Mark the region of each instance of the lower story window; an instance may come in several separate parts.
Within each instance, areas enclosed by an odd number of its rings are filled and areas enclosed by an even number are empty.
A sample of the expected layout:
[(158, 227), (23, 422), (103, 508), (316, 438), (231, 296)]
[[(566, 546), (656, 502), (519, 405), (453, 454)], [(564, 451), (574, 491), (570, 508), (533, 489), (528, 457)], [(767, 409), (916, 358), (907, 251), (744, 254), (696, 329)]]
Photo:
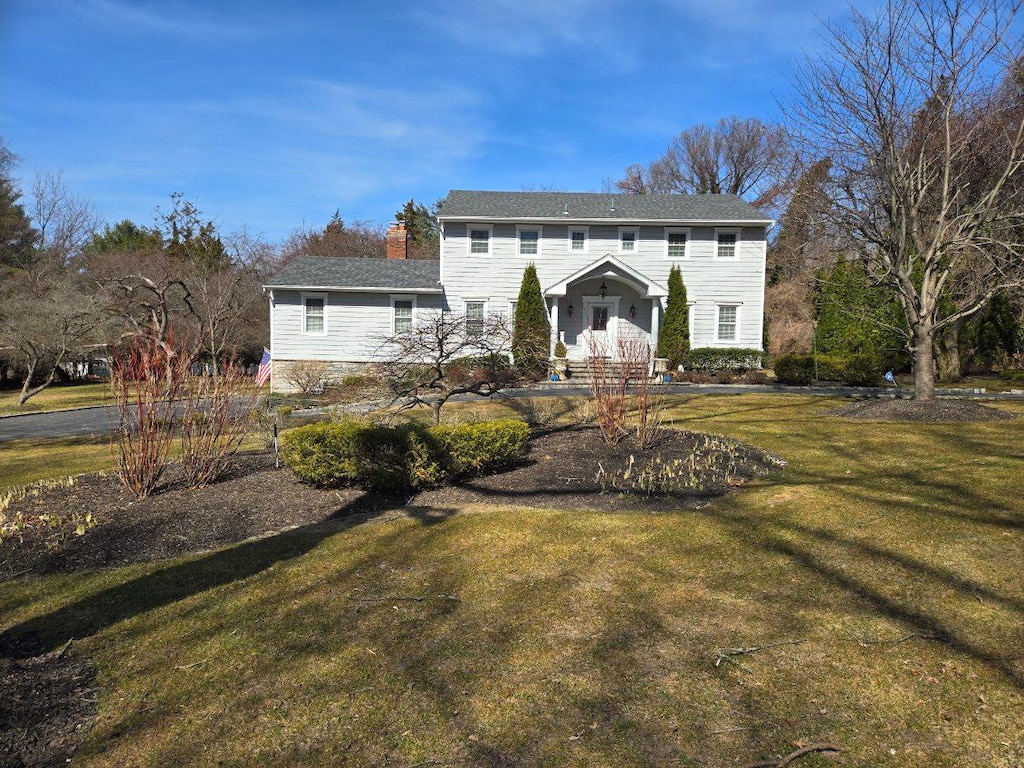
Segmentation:
[(304, 314), (303, 329), (305, 334), (323, 334), (325, 331), (325, 298), (308, 296), (304, 298)]
[(466, 329), (467, 335), (474, 336), (482, 335), (484, 330), (484, 302), (471, 301), (466, 303)]
[(413, 313), (413, 300), (394, 300), (394, 332), (397, 334), (409, 331), (412, 327)]
[(723, 341), (735, 341), (737, 338), (738, 324), (738, 306), (734, 305), (721, 305), (718, 307), (717, 336), (718, 340)]

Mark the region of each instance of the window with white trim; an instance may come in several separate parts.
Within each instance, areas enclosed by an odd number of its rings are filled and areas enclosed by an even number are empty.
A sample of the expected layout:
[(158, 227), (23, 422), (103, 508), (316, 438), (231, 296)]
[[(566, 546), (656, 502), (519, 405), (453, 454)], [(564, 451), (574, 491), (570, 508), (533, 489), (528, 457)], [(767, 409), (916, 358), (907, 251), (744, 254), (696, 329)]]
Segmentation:
[(410, 298), (402, 298), (392, 297), (393, 326), (393, 333), (397, 335), (411, 330), (413, 325), (414, 299)]
[(510, 312), (509, 317), (514, 321), (517, 309), (518, 304), (518, 300), (513, 300), (509, 302), (510, 308)]
[(303, 334), (322, 335), (326, 334), (326, 294), (303, 294)]
[(637, 251), (639, 238), (639, 228), (627, 228), (619, 227), (619, 253), (634, 253)]
[(739, 240), (739, 230), (716, 230), (716, 245), (715, 258), (735, 258), (737, 254), (737, 248)]
[(588, 250), (588, 228), (584, 227), (575, 227), (569, 229), (569, 251), (578, 253), (585, 252)]
[(739, 310), (739, 305), (718, 305), (717, 310), (717, 341), (736, 341), (738, 338)]
[(689, 250), (690, 230), (685, 228), (666, 228), (666, 254), (669, 259), (684, 259), (689, 257)]
[(466, 332), (468, 336), (479, 336), (484, 333), (485, 301), (466, 301)]
[(518, 249), (519, 255), (540, 255), (541, 245), (541, 227), (531, 227), (517, 226)]
[(469, 231), (469, 253), (476, 254), (489, 255), (491, 252), (491, 245), (492, 227), (488, 226), (470, 226)]

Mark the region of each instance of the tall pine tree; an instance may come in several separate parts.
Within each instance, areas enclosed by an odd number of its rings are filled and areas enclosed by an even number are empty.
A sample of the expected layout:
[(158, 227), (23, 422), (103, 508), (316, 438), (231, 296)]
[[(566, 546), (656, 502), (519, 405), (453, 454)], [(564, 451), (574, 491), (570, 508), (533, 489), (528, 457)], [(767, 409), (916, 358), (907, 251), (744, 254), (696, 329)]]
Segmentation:
[(657, 352), (658, 357), (667, 358), (669, 370), (675, 371), (684, 361), (689, 348), (689, 315), (686, 289), (678, 265), (674, 265), (670, 271), (668, 281), (668, 297), (663, 326), (660, 333)]
[(35, 245), (39, 234), (33, 227), (29, 218), (20, 202), (21, 193), (10, 173), (17, 159), (15, 155), (8, 150), (2, 138), (0, 138), (0, 265), (26, 269), (35, 258)]
[(545, 304), (535, 266), (531, 262), (525, 269), (516, 307), (513, 330), (513, 355), (516, 365), (522, 374), (529, 377), (542, 377), (546, 371), (549, 350), (550, 328)]

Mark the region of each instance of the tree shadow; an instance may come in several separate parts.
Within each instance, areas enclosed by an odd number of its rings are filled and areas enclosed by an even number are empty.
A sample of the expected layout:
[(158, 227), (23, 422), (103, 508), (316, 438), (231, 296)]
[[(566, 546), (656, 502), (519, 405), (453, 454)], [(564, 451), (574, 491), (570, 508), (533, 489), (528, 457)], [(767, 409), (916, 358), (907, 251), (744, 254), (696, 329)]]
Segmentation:
[[(89, 637), (119, 622), (221, 586), (244, 580), (276, 565), (305, 555), (329, 537), (373, 519), (387, 512), (403, 509), (406, 497), (365, 493), (321, 522), (293, 529), (268, 537), (249, 541), (177, 563), (101, 591), (51, 612), (25, 621), (0, 633), (0, 656), (22, 659), (53, 651), (68, 641)], [(408, 514), (425, 526), (441, 522), (455, 513), (454, 509), (412, 508)]]

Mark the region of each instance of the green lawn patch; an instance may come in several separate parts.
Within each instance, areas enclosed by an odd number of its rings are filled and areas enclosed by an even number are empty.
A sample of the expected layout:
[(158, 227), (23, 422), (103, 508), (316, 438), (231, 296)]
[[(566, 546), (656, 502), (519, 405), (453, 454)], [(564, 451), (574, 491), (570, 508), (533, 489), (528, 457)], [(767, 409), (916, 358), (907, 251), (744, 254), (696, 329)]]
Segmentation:
[[(0, 633), (30, 634), (50, 649), (76, 637), (74, 651), (89, 657), (98, 669), (99, 720), (75, 762), (79, 765), (700, 766), (746, 765), (792, 753), (796, 743), (833, 743), (841, 753), (800, 758), (797, 766), (920, 766), (981, 765), (1008, 768), (1024, 763), (1024, 603), (1020, 575), (1024, 525), (1024, 420), (970, 424), (898, 424), (854, 421), (823, 415), (842, 401), (812, 397), (744, 395), (673, 397), (668, 420), (681, 428), (718, 433), (756, 445), (787, 460), (787, 469), (702, 509), (657, 515), (516, 508), (507, 504), (436, 508), (395, 505), (368, 518), (340, 518), (190, 558), (95, 573), (24, 579), (0, 585)], [(998, 405), (1024, 415), (1021, 403)]]
[(90, 406), (114, 404), (109, 383), (90, 384), (58, 385), (49, 387), (33, 397), (23, 406), (16, 405), (20, 390), (8, 390), (0, 391), (0, 415), (9, 415), (25, 413), (49, 411)]
[(42, 480), (59, 478), (85, 473), (112, 470), (115, 466), (107, 437), (73, 437), (67, 438), (28, 439), (0, 442), (0, 494), (15, 487), (29, 484)]

